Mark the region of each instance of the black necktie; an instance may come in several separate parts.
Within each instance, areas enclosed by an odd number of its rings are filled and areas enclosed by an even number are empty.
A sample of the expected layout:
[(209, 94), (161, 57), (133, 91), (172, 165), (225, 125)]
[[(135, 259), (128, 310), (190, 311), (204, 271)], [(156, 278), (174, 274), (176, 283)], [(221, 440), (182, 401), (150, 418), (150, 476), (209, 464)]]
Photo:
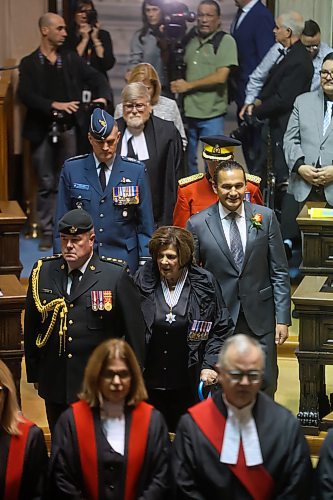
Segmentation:
[(99, 167), (100, 169), (99, 176), (99, 180), (101, 185), (102, 191), (105, 191), (106, 185), (106, 174), (105, 172), (108, 167), (107, 166), (105, 163), (100, 163)]
[(131, 158), (138, 159), (138, 157), (135, 153), (133, 148), (132, 137), (128, 139), (127, 144), (127, 156)]
[(240, 271), (242, 267), (244, 258), (244, 254), (241, 237), (236, 220), (239, 215), (235, 212), (230, 212), (228, 216), (227, 216), (230, 221), (230, 250), (231, 252), (237, 267)]
[(80, 282), (80, 277), (82, 276), (82, 272), (78, 269), (74, 269), (69, 273), (72, 279), (72, 281), (69, 295), (72, 296)]
[(239, 19), (243, 12), (242, 8), (239, 8), (236, 14), (234, 21), (233, 27), (233, 31), (235, 31), (237, 28), (237, 24)]

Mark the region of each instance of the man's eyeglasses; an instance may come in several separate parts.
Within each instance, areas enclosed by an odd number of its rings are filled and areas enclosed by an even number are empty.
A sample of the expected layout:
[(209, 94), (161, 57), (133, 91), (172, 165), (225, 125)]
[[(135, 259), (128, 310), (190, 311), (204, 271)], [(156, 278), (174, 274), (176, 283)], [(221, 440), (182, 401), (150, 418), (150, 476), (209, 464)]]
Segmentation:
[(244, 379), (242, 378), (247, 377), (248, 381), (252, 384), (256, 384), (262, 381), (262, 371), (254, 370), (245, 371), (237, 370), (223, 370), (229, 377), (234, 384), (239, 383)]
[(117, 376), (121, 379), (124, 380), (130, 378), (130, 372), (127, 370), (122, 370), (115, 372), (117, 371), (109, 370), (105, 370), (107, 371), (103, 371), (101, 375), (104, 379), (112, 381), (116, 375)]
[(138, 104), (132, 103), (127, 103), (122, 106), (128, 111), (132, 111), (135, 107), (136, 110), (140, 112), (144, 110), (147, 105), (143, 103), (136, 103)]
[(323, 78), (327, 79), (328, 77), (333, 78), (333, 71), (324, 70), (320, 70), (320, 74)]
[(305, 45), (305, 48), (309, 51), (314, 50), (318, 50), (319, 46), (320, 45), (315, 45), (315, 44), (313, 45)]

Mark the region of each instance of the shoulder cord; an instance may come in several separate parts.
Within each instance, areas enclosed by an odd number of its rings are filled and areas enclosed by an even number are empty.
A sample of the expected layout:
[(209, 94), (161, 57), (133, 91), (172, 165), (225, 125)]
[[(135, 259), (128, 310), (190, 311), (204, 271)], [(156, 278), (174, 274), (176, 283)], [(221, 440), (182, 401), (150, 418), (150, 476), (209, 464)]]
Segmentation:
[(60, 314), (59, 341), (59, 356), (61, 355), (62, 347), (65, 352), (65, 346), (67, 326), (67, 315), (68, 311), (65, 299), (61, 298), (55, 299), (45, 305), (42, 305), (39, 295), (38, 290), (39, 275), (43, 262), (42, 260), (38, 260), (36, 268), (32, 271), (32, 292), (34, 301), (38, 311), (42, 316), (42, 323), (44, 323), (50, 311), (53, 311), (51, 322), (44, 336), (40, 333), (38, 335), (36, 341), (36, 346), (40, 348), (44, 347), (49, 339), (55, 325), (59, 312)]

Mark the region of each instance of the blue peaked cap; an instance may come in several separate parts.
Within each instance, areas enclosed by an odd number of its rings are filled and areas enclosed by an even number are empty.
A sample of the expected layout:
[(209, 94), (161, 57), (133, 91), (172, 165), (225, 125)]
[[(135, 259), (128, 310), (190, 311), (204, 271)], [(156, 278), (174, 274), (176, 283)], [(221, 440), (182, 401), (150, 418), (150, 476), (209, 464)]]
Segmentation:
[(105, 140), (110, 134), (114, 126), (115, 122), (114, 118), (108, 113), (103, 109), (99, 108), (95, 108), (91, 116), (90, 125), (90, 133), (95, 139), (100, 140)]

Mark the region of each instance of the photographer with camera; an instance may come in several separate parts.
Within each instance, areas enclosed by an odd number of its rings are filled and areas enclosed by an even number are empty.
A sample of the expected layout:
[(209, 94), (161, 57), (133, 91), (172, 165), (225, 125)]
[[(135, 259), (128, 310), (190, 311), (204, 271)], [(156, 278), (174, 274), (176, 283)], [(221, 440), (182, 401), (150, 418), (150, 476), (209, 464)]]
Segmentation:
[(227, 82), (231, 68), (238, 65), (235, 39), (221, 30), (221, 14), (219, 4), (214, 0), (203, 0), (199, 5), (197, 15), (197, 26), (191, 30), (185, 38), (186, 42), (184, 60), (186, 67), (185, 79), (178, 79), (171, 82), (171, 92), (184, 94), (184, 109), (188, 124), (188, 176), (197, 173), (197, 149), (199, 138), (203, 136), (222, 135), (224, 130), (224, 116), (227, 111), (228, 99)]
[(39, 48), (29, 55), (23, 58), (20, 64), (18, 93), (23, 103), (27, 107), (27, 111), (22, 134), (31, 143), (32, 162), (37, 174), (38, 189), (37, 198), (37, 213), (39, 220), (41, 239), (39, 245), (39, 250), (45, 250), (52, 247), (53, 217), (60, 170), (65, 159), (76, 154), (80, 135), (85, 136), (85, 111), (80, 104), (83, 90), (88, 87), (96, 97), (94, 103), (105, 106), (111, 98), (110, 88), (103, 75), (88, 65), (76, 52), (60, 51), (67, 35), (64, 19), (55, 13), (46, 13), (39, 20), (39, 27), (41, 35), (41, 42)]

